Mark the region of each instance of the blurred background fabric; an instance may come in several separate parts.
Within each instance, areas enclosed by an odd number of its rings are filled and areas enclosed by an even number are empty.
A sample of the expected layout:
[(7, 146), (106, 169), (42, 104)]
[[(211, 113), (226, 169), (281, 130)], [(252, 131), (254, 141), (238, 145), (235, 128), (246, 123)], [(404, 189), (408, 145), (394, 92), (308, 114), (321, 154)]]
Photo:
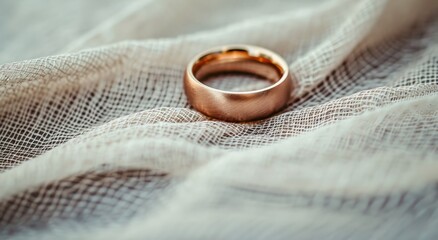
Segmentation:
[[(438, 0), (353, 0), (271, 1), (251, 0), (235, 1), (167, 0), (21, 1), (3, 0), (0, 6), (0, 239), (421, 239), (438, 239), (438, 18)], [(202, 115), (188, 105), (182, 86), (184, 67), (194, 55), (210, 47), (235, 43), (252, 44), (273, 50), (285, 58), (298, 84), (291, 94), (293, 98), (285, 110), (267, 119), (248, 123), (221, 122)], [(217, 88), (249, 86), (256, 83), (242, 77), (215, 82)]]
[(111, 19), (116, 15), (120, 14), (121, 10), (126, 8), (137, 1), (134, 0), (122, 1), (108, 0), (98, 0), (88, 1), (84, 0), (72, 1), (60, 1), (54, 0), (34, 1), (30, 0), (18, 1), (5, 0), (0, 2), (0, 13), (1, 17), (0, 26), (0, 63), (16, 61), (46, 56), (62, 52), (62, 49), (71, 42), (89, 32), (94, 28)]

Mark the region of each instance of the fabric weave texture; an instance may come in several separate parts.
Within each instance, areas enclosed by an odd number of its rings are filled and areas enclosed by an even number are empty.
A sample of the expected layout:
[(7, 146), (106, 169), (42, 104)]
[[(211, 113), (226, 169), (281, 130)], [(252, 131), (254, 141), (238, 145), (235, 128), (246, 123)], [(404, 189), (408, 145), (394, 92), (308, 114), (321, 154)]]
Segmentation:
[[(83, 18), (95, 27), (86, 30), (72, 23), (57, 37), (47, 38), (44, 46), (30, 53), (35, 46), (14, 41), (13, 33), (21, 31), (3, 23), (4, 35), (0, 69), (0, 239), (342, 239), (438, 239), (438, 54), (438, 0), (379, 0), (271, 1), (131, 0), (122, 5), (120, 1), (80, 1), (68, 2), (68, 9), (85, 15), (71, 15), (72, 21)], [(285, 58), (299, 86), (291, 92), (292, 99), (285, 110), (267, 119), (246, 123), (223, 122), (203, 116), (188, 105), (182, 86), (183, 72), (188, 61), (199, 52), (214, 46), (237, 43), (256, 45), (275, 51)], [(260, 83), (243, 77), (230, 80), (215, 81), (215, 87), (229, 89)], [(57, 21), (37, 21), (41, 32), (64, 28), (59, 23), (64, 15), (50, 16)], [(43, 13), (62, 11), (50, 9), (51, 0), (38, 7)], [(20, 16), (30, 25), (35, 16)], [(22, 37), (35, 34), (22, 30)], [(18, 2), (4, 1), (10, 7)], [(23, 4), (21, 8), (37, 9)]]

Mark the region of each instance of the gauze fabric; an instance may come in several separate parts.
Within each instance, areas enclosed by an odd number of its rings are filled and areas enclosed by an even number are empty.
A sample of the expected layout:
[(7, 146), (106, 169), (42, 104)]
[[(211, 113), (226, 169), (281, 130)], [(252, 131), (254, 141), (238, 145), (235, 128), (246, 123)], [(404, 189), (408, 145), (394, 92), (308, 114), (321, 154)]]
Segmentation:
[[(0, 69), (0, 239), (344, 239), (438, 239), (438, 233), (438, 22), (436, 18), (438, 2), (433, 0), (226, 1), (176, 0), (138, 1), (70, 1), (62, 14), (50, 7), (51, 1), (42, 6), (22, 5), (19, 9), (39, 9), (52, 14), (38, 16), (49, 20), (38, 20), (32, 15), (13, 18), (18, 27), (24, 21), (31, 26), (34, 20), (41, 32), (66, 31), (58, 36), (48, 34), (45, 39), (30, 40), (36, 31), (28, 27), (21, 31), (6, 23)], [(202, 115), (189, 106), (182, 87), (183, 72), (188, 61), (199, 52), (214, 46), (237, 43), (256, 45), (273, 50), (285, 58), (299, 86), (291, 92), (292, 99), (285, 110), (265, 120), (247, 123), (222, 122)], [(218, 88), (230, 88), (255, 84), (246, 78), (215, 82)], [(69, 17), (83, 20), (82, 25), (63, 25)], [(5, 1), (11, 8), (17, 1)], [(23, 38), (15, 42), (14, 32)]]

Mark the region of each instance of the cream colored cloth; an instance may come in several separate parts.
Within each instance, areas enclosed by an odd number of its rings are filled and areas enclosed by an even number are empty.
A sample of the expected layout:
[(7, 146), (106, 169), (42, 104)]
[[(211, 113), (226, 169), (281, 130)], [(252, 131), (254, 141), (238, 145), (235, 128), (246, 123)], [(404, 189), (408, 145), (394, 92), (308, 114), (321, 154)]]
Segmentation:
[[(361, 239), (438, 239), (438, 214), (438, 22), (434, 16), (438, 11), (438, 1), (428, 0), (224, 1), (178, 0), (83, 1), (44, 1), (21, 3), (11, 1), (1, 2), (12, 10), (2, 7), (1, 43), (0, 92), (0, 239)], [(241, 43), (261, 46), (277, 52), (285, 58), (298, 82), (298, 88), (291, 93), (295, 98), (284, 111), (268, 119), (249, 123), (227, 123), (208, 118), (189, 107), (182, 89), (183, 69), (193, 55), (210, 47), (229, 43)], [(251, 83), (247, 78), (220, 82), (217, 87), (232, 87)]]

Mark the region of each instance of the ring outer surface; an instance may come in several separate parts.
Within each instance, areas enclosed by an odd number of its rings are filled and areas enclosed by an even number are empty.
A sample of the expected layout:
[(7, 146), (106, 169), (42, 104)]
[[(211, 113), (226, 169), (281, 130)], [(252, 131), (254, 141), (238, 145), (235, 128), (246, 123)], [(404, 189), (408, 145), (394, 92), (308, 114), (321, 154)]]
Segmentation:
[[(293, 85), (293, 80), (290, 75), (287, 63), (278, 55), (266, 49), (254, 46), (246, 45), (228, 45), (210, 49), (197, 55), (188, 65), (185, 71), (184, 78), (184, 89), (189, 103), (198, 111), (208, 116), (221, 120), (232, 122), (242, 122), (258, 120), (265, 118), (279, 111), (285, 107), (289, 101)], [(200, 58), (209, 54), (220, 52), (225, 52), (231, 49), (246, 50), (250, 56), (259, 56), (262, 54), (269, 57), (282, 68), (283, 73), (280, 79), (270, 86), (257, 90), (240, 92), (226, 91), (210, 87), (199, 81), (194, 75), (192, 70), (194, 65)]]

